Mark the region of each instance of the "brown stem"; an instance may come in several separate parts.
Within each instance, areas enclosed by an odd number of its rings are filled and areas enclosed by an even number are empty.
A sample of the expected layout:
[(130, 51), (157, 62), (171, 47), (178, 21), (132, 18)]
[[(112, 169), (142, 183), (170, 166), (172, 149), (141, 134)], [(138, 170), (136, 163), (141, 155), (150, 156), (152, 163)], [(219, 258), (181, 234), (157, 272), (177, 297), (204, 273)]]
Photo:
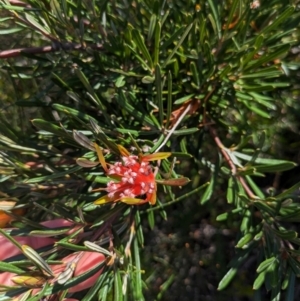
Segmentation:
[(37, 47), (25, 48), (20, 48), (16, 49), (6, 50), (0, 52), (0, 59), (6, 58), (10, 58), (19, 56), (23, 54), (39, 54), (43, 53), (56, 52), (64, 50), (64, 51), (79, 50), (83, 50), (87, 48), (90, 48), (98, 50), (103, 50), (103, 45), (101, 44), (96, 44), (85, 46), (81, 44), (73, 43), (60, 43), (59, 46), (53, 44), (52, 46)]
[(236, 167), (234, 163), (228, 154), (225, 148), (217, 134), (217, 131), (211, 126), (209, 126), (209, 131), (215, 142), (219, 148), (223, 156), (227, 162), (231, 170), (233, 177), (234, 175), (239, 182), (240, 182), (250, 199), (257, 199), (257, 198), (248, 185), (242, 176), (238, 175), (237, 176), (237, 171)]

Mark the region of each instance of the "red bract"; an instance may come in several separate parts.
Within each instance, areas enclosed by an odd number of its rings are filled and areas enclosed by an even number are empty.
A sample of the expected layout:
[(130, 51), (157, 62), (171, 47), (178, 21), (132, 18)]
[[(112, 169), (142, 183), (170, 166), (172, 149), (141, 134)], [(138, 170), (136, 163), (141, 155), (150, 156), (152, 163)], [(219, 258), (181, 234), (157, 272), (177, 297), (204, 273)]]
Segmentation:
[[(156, 203), (156, 188), (155, 175), (153, 171), (153, 168), (148, 161), (160, 160), (169, 157), (172, 153), (158, 153), (147, 155), (140, 154), (139, 156), (131, 155), (126, 149), (119, 145), (122, 161), (119, 161), (113, 164), (107, 164), (100, 148), (95, 144), (99, 160), (107, 175), (113, 179), (108, 184), (105, 190), (109, 193), (95, 201), (96, 205), (119, 201), (132, 205), (139, 205), (148, 202), (153, 205)], [(139, 196), (145, 196), (145, 199), (135, 198)]]

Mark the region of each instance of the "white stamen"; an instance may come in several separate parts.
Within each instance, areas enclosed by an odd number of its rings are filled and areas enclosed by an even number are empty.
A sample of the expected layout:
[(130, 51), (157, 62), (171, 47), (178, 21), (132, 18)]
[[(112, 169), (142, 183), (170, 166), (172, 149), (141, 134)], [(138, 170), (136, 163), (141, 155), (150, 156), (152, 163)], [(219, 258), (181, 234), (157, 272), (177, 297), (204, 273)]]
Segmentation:
[(135, 178), (136, 176), (137, 178), (137, 173), (135, 172), (131, 172), (130, 175)]
[(129, 176), (128, 181), (130, 184), (134, 184), (134, 178), (130, 177)]
[(114, 196), (114, 192), (110, 192), (108, 195), (109, 198), (113, 198)]
[(141, 182), (140, 184), (142, 189), (145, 188), (146, 184), (145, 182)]

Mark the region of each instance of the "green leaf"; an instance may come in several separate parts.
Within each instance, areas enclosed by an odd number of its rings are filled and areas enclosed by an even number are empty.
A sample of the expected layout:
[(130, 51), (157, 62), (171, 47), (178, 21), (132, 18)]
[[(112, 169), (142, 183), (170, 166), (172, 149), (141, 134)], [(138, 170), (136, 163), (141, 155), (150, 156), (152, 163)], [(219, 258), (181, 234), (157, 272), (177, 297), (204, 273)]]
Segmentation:
[(205, 192), (203, 194), (202, 198), (200, 199), (200, 203), (203, 205), (204, 204), (208, 201), (209, 201), (211, 197), (213, 192), (214, 182), (214, 178), (212, 177), (209, 184), (205, 190)]
[(8, 272), (17, 274), (21, 274), (25, 272), (26, 271), (22, 269), (13, 264), (1, 261), (0, 262), (0, 271), (4, 272)]
[(292, 15), (295, 9), (295, 7), (294, 6), (290, 6), (283, 12), (280, 15), (276, 20), (270, 23), (271, 24), (262, 29), (261, 33), (264, 34), (265, 34), (277, 28), (279, 25), (280, 24), (285, 21)]
[(58, 126), (50, 122), (40, 119), (33, 119), (32, 122), (33, 125), (40, 129), (54, 134), (67, 140), (72, 140), (72, 138), (71, 133), (66, 132), (65, 130)]
[(186, 29), (177, 43), (175, 47), (165, 61), (162, 67), (164, 69), (169, 63), (178, 49), (182, 44), (186, 38), (192, 28), (194, 24), (195, 23), (190, 23), (192, 24), (188, 25)]
[(137, 239), (134, 239), (133, 242), (134, 259), (136, 271), (135, 272), (135, 277), (134, 290), (135, 300), (144, 300), (144, 298), (142, 292), (142, 286), (141, 271), (140, 252)]
[(213, 18), (216, 26), (218, 38), (220, 39), (221, 37), (221, 25), (220, 21), (221, 19), (218, 12), (218, 8), (216, 4), (219, 2), (212, 0), (208, 0), (209, 7), (210, 7), (213, 14)]
[(253, 284), (253, 288), (254, 290), (258, 290), (262, 285), (264, 282), (266, 277), (266, 273), (264, 272), (263, 272), (259, 274), (255, 280)]
[(229, 284), (235, 276), (237, 273), (237, 268), (231, 268), (225, 275), (219, 283), (218, 288), (217, 288), (219, 291), (225, 289)]
[[(293, 168), (298, 165), (293, 162), (284, 160), (271, 159), (269, 158), (261, 158), (259, 157), (254, 160), (254, 163), (259, 164), (263, 164), (261, 165), (254, 166), (256, 169), (259, 168), (260, 172), (266, 168), (269, 170), (268, 165), (271, 170), (275, 171), (279, 171), (288, 170)], [(246, 161), (251, 161), (252, 157), (248, 155), (235, 151), (231, 153), (238, 158), (239, 158)]]
[(261, 262), (256, 271), (258, 272), (256, 273), (260, 273), (268, 269), (270, 265), (274, 263), (276, 261), (276, 257), (274, 255), (273, 257), (265, 259), (265, 260)]
[(253, 237), (254, 236), (250, 233), (248, 233), (242, 237), (238, 242), (236, 245), (236, 248), (244, 248), (248, 243), (252, 241)]
[(235, 187), (236, 189), (236, 184), (234, 179), (232, 178), (234, 177), (230, 177), (228, 181), (227, 190), (227, 196), (226, 194), (227, 201), (230, 205), (231, 204), (236, 202), (236, 191)]
[(246, 70), (254, 70), (259, 67), (278, 58), (287, 54), (290, 48), (290, 45), (284, 45), (280, 47), (278, 47), (278, 49), (276, 51), (262, 55), (262, 57), (256, 60), (251, 61), (245, 69)]
[(135, 219), (136, 231), (136, 235), (139, 243), (142, 248), (144, 246), (144, 242), (143, 229), (141, 222), (140, 213), (138, 209), (135, 214)]
[[(95, 300), (95, 295), (99, 292), (100, 294), (101, 289), (107, 287), (105, 281), (107, 281), (108, 275), (108, 274), (110, 271), (110, 269), (106, 269), (100, 276), (95, 283), (90, 289), (84, 296), (81, 300), (82, 301), (90, 301)], [(101, 295), (101, 300), (104, 301), (105, 294), (103, 291)], [(99, 298), (98, 299), (99, 301)]]
[(159, 114), (159, 118), (160, 124), (162, 127), (163, 123), (164, 117), (163, 111), (164, 112), (163, 100), (162, 93), (162, 82), (161, 69), (159, 65), (157, 64), (155, 67), (155, 78), (156, 94), (156, 98), (158, 106)]
[(282, 229), (277, 230), (273, 228), (271, 228), (271, 231), (274, 233), (279, 237), (286, 240), (290, 240), (294, 239), (298, 237), (298, 233), (296, 231), (288, 230), (283, 230), (285, 229), (281, 230)]
[(54, 275), (51, 268), (37, 252), (29, 246), (25, 245), (23, 245), (22, 248), (23, 254), (29, 259), (42, 270), (45, 275), (49, 276), (54, 277)]
[(294, 301), (295, 299), (294, 300), (295, 284), (295, 273), (293, 273), (292, 271), (288, 274), (290, 274), (290, 276), (287, 283), (288, 286), (287, 291), (285, 297), (285, 301)]
[(253, 202), (254, 206), (255, 206), (261, 211), (266, 213), (273, 217), (277, 214), (276, 213), (275, 209), (274, 209), (267, 204), (265, 203), (267, 202), (261, 201), (255, 201)]
[(277, 195), (276, 194), (276, 199), (279, 200), (281, 200), (287, 198), (292, 195), (295, 191), (299, 189), (300, 185), (300, 182), (298, 182), (298, 183), (294, 185), (288, 189), (287, 189), (281, 193)]
[(153, 230), (155, 225), (155, 219), (153, 211), (149, 211), (147, 215), (148, 217), (148, 223), (151, 230)]
[(118, 104), (122, 106), (127, 112), (138, 120), (139, 120), (144, 124), (149, 126), (154, 127), (154, 124), (151, 118), (147, 115), (137, 110), (131, 105), (123, 90), (121, 90), (119, 91), (118, 100), (119, 100)]
[(152, 58), (145, 44), (144, 39), (141, 34), (139, 30), (135, 29), (133, 29), (132, 32), (132, 38), (134, 42), (143, 55), (146, 60), (147, 65), (148, 65), (150, 70), (153, 69), (153, 63)]
[(76, 166), (72, 168), (71, 168), (68, 170), (60, 172), (57, 172), (49, 175), (32, 178), (24, 181), (25, 182), (29, 184), (30, 183), (39, 183), (41, 182), (50, 180), (59, 178), (63, 177), (62, 178), (68, 177), (71, 173), (74, 173), (82, 169), (82, 167), (80, 166)]
[(121, 301), (123, 300), (122, 287), (122, 283), (121, 278), (120, 271), (119, 269), (115, 269), (114, 274), (114, 301)]

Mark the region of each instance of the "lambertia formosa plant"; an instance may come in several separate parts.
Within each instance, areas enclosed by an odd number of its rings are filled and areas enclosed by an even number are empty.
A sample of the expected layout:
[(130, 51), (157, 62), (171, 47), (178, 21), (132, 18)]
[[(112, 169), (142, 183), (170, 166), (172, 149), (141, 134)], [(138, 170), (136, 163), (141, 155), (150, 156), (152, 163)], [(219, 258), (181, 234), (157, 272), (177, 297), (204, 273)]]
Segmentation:
[(0, 130), (0, 291), (0, 300), (209, 300), (226, 301), (231, 294), (238, 300), (294, 300), (300, 268), (298, 236), (300, 216), (299, 183), (296, 166), (299, 160), (299, 37), (300, 1), (259, 0), (155, 1), (0, 0), (1, 16), (0, 87), (1, 93)]

